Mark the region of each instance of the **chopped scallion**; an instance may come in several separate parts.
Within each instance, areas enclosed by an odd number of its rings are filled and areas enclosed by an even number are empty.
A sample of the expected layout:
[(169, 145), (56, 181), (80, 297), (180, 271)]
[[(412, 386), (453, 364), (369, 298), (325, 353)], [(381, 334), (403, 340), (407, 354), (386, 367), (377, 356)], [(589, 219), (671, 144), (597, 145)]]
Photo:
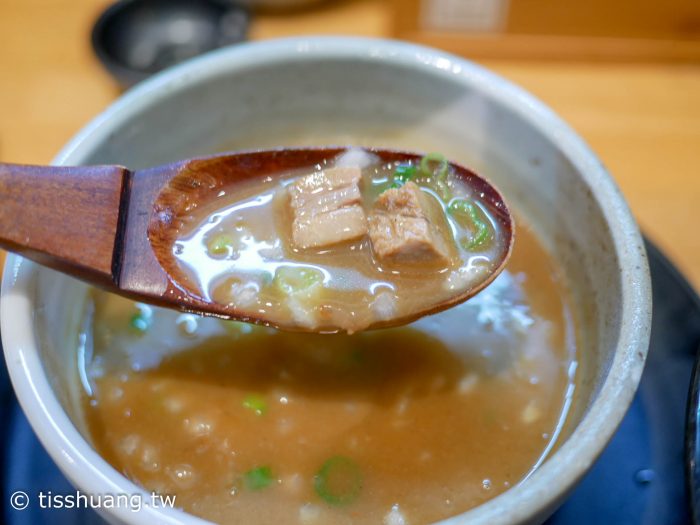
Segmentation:
[(432, 177), (439, 181), (446, 181), (449, 169), (449, 163), (443, 154), (432, 152), (434, 153), (429, 153), (422, 158), (420, 162), (420, 169), (426, 177), (427, 176)]
[(218, 257), (224, 257), (230, 255), (234, 249), (234, 240), (229, 234), (221, 233), (208, 240), (207, 245), (208, 252), (211, 256)]
[(267, 410), (267, 404), (265, 400), (262, 396), (255, 394), (248, 394), (243, 401), (243, 407), (254, 412), (256, 414), (260, 416), (264, 415)]
[(238, 321), (226, 320), (221, 320), (222, 326), (230, 332), (237, 335), (243, 335), (248, 334), (254, 331), (257, 325)]
[(393, 175), (393, 182), (392, 187), (395, 183), (399, 187), (407, 182), (416, 176), (417, 170), (415, 166), (408, 164), (399, 164), (396, 168)]
[(397, 165), (389, 183), (384, 190), (400, 188), (409, 181), (413, 181), (420, 186), (431, 189), (435, 192), (440, 199), (447, 203), (452, 197), (452, 193), (448, 179), (450, 168), (449, 163), (445, 156), (439, 153), (429, 153), (420, 159), (417, 165), (406, 163), (399, 164)]
[(323, 282), (323, 275), (319, 270), (309, 267), (302, 267), (282, 266), (277, 269), (274, 277), (273, 282), (281, 291), (287, 295), (295, 295), (304, 292), (311, 292), (311, 290)]
[(325, 461), (315, 476), (314, 481), (314, 487), (317, 494), (325, 501), (333, 505), (343, 505), (351, 503), (357, 498), (362, 488), (363, 480), (362, 472), (357, 464), (352, 460), (343, 456), (335, 456)]
[(138, 312), (132, 315), (130, 319), (130, 329), (138, 335), (142, 335), (146, 333), (152, 324), (152, 310), (150, 306), (138, 303), (136, 304)]
[(450, 167), (449, 163), (445, 156), (439, 153), (430, 153), (421, 158), (419, 165), (420, 172), (424, 180), (425, 185), (434, 190), (443, 202), (448, 202), (452, 198), (452, 193), (448, 182), (448, 178)]
[(130, 320), (130, 325), (133, 330), (138, 333), (142, 334), (146, 332), (150, 326), (149, 320), (145, 318), (142, 314), (138, 313), (132, 316)]
[(244, 474), (244, 479), (245, 487), (250, 490), (255, 491), (263, 489), (269, 486), (273, 481), (272, 469), (268, 466), (259, 466), (261, 467), (256, 467), (248, 471)]
[(433, 185), (434, 190), (442, 200), (444, 202), (448, 202), (452, 196), (451, 191), (447, 183), (443, 180), (439, 179), (435, 179)]
[(492, 239), (492, 234), (491, 230), (487, 223), (482, 217), (483, 212), (479, 209), (477, 205), (469, 201), (462, 199), (457, 199), (448, 206), (449, 213), (459, 220), (469, 219), (470, 223), (470, 228), (474, 231), (470, 239), (463, 243), (464, 248), (470, 250), (480, 247)]

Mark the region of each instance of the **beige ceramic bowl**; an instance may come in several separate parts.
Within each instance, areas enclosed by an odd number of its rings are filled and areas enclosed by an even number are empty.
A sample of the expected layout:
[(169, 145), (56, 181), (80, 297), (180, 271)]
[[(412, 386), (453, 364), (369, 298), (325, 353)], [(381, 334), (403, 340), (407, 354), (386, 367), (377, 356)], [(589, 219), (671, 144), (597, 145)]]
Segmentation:
[[(450, 524), (507, 524), (540, 522), (551, 513), (595, 460), (619, 424), (632, 399), (643, 368), (650, 331), (650, 290), (647, 264), (640, 234), (623, 198), (602, 165), (580, 138), (542, 103), (501, 78), (465, 60), (433, 50), (392, 41), (346, 38), (302, 38), (250, 44), (218, 51), (167, 71), (130, 91), (83, 130), (56, 158), (57, 164), (119, 163), (138, 168), (225, 149), (297, 143), (359, 142), (424, 150), (437, 149), (485, 174), (499, 186), (517, 211), (525, 216), (550, 252), (561, 262), (574, 299), (583, 365), (578, 369), (578, 396), (559, 447), (527, 480), (473, 510), (445, 521)], [(76, 337), (83, 313), (86, 285), (12, 255), (7, 261), (2, 289), (1, 328), (7, 363), (17, 396), (37, 435), (63, 472), (81, 490), (94, 493), (131, 493), (140, 490), (108, 464), (89, 446), (76, 402)], [(105, 513), (115, 524), (196, 523), (201, 521), (180, 511), (143, 508), (138, 513), (122, 508)]]

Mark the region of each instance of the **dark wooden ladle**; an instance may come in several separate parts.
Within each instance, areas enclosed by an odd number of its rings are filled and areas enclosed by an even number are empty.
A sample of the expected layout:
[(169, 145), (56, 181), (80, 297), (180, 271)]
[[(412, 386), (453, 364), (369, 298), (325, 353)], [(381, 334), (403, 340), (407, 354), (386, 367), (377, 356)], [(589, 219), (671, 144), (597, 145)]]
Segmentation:
[[(133, 172), (121, 166), (97, 166), (73, 167), (0, 164), (0, 247), (8, 250), (107, 290), (145, 303), (218, 317), (273, 325), (266, 319), (230, 306), (204, 300), (177, 280), (176, 262), (172, 252), (180, 216), (190, 204), (206, 202), (224, 187), (240, 180), (277, 174), (322, 163), (344, 152), (346, 148), (331, 147), (240, 152), (188, 160)], [(455, 174), (475, 189), (498, 222), (507, 247), (491, 274), (474, 287), (463, 291), (429, 310), (411, 316), (377, 322), (372, 328), (404, 324), (424, 315), (443, 310), (466, 300), (487, 286), (503, 268), (510, 253), (513, 240), (513, 221), (505, 203), (497, 190), (485, 180), (462, 166), (452, 164)], [(384, 162), (420, 161), (419, 154), (387, 150), (369, 149)], [(299, 326), (277, 326), (282, 329), (301, 330)]]

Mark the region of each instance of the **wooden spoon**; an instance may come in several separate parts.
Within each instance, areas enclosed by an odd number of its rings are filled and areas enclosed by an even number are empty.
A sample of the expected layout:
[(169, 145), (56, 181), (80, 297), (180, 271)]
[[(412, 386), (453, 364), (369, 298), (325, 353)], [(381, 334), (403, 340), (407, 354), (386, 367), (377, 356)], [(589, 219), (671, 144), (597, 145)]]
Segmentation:
[[(204, 300), (175, 277), (180, 273), (172, 249), (180, 223), (179, 217), (194, 203), (206, 203), (224, 187), (238, 181), (313, 166), (344, 152), (347, 148), (330, 147), (239, 152), (189, 160), (133, 172), (121, 166), (95, 166), (73, 167), (0, 164), (0, 247), (8, 250), (107, 290), (142, 302), (201, 314), (277, 326), (279, 328), (298, 331), (299, 326), (279, 326), (264, 317), (241, 311), (235, 307)], [(479, 193), (497, 221), (508, 247), (492, 273), (477, 286), (463, 291), (429, 310), (412, 316), (382, 321), (371, 328), (404, 324), (424, 315), (445, 309), (468, 299), (487, 286), (503, 268), (510, 254), (513, 240), (513, 221), (506, 205), (497, 190), (482, 178), (462, 166), (451, 164), (454, 172)], [(418, 154), (386, 150), (367, 149), (384, 162), (417, 162), (422, 157)]]

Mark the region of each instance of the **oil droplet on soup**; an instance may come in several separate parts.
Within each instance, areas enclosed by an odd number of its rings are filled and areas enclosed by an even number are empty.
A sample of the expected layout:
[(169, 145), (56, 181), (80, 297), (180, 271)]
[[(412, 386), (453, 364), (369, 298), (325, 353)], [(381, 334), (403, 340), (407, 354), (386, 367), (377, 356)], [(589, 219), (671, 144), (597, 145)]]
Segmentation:
[(501, 225), (482, 195), (455, 174), (444, 156), (432, 153), (415, 162), (384, 162), (364, 149), (351, 149), (340, 156), (308, 168), (219, 187), (211, 199), (184, 215), (171, 252), (184, 276), (184, 284), (204, 300), (226, 305), (252, 318), (263, 318), (275, 325), (293, 326), (325, 332), (346, 331), (351, 333), (383, 321), (399, 318), (409, 319), (487, 281), (509, 249)]
[[(97, 451), (121, 472), (148, 490), (177, 495), (177, 507), (214, 522), (257, 524), (424, 524), (459, 514), (503, 492), (525, 478), (556, 446), (573, 390), (576, 353), (568, 299), (556, 277), (556, 269), (528, 230), (522, 227), (508, 268), (483, 292), (462, 305), (404, 327), (353, 334), (320, 335), (280, 332), (270, 328), (206, 318), (183, 318), (180, 313), (157, 309), (145, 311), (130, 301), (97, 291), (93, 295), (93, 317), (88, 337), (95, 348), (81, 375), (86, 378), (84, 404), (90, 434)], [(147, 319), (136, 329), (131, 325), (135, 314)]]

